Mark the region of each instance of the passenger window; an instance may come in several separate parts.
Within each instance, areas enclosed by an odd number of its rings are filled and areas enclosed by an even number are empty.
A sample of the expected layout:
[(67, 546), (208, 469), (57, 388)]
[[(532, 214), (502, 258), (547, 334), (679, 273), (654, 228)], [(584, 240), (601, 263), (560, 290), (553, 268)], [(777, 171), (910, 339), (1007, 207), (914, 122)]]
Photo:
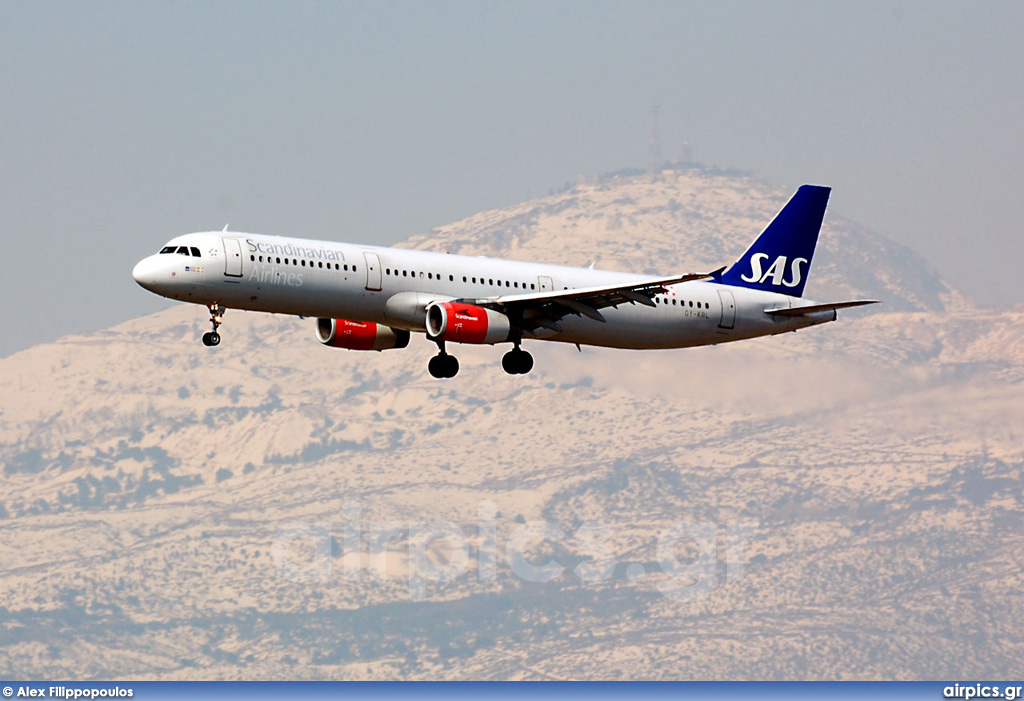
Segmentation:
[(454, 281), (454, 277), (453, 275), (449, 275), (449, 279), (450, 281)]
[(302, 267), (306, 267), (306, 262), (304, 258), (301, 262)]
[(277, 264), (281, 264), (281, 260), (279, 257), (275, 259)]
[(531, 283), (530, 288), (531, 290), (535, 289), (535, 283)]
[(344, 270), (347, 271), (348, 271), (349, 267), (348, 264), (345, 264), (344, 266)]

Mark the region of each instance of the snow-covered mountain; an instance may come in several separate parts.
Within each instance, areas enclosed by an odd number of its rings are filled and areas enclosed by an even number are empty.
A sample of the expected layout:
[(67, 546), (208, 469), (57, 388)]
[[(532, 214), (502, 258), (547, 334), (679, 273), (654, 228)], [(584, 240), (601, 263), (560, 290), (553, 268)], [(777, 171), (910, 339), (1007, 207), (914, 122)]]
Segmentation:
[[(312, 321), (228, 311), (220, 348), (207, 350), (197, 340), (207, 326), (205, 309), (180, 306), (88, 336), (71, 336), (0, 359), (0, 564), (0, 667), (12, 678), (956, 678), (1009, 676), (1019, 660), (1024, 522), (1024, 309), (978, 309), (911, 252), (829, 211), (806, 293), (819, 300), (876, 297), (885, 303), (813, 330), (727, 346), (667, 352), (629, 352), (533, 344), (538, 367), (528, 376), (506, 376), (499, 367), (501, 348), (458, 348), (463, 371), (452, 381), (433, 380), (425, 370), (434, 346), (420, 337), (406, 350), (360, 353), (323, 348), (314, 341)], [(412, 247), (656, 273), (712, 269), (735, 259), (791, 194), (745, 176), (689, 168), (652, 175), (597, 177), (557, 195), (478, 215), (407, 241)], [(580, 528), (602, 523), (605, 559), (595, 558)], [(546, 583), (524, 575), (550, 560), (565, 571)], [(347, 530), (363, 530), (361, 566), (356, 569)], [(410, 581), (424, 567), (452, 581)], [(541, 521), (562, 530), (538, 537), (527, 524)]]

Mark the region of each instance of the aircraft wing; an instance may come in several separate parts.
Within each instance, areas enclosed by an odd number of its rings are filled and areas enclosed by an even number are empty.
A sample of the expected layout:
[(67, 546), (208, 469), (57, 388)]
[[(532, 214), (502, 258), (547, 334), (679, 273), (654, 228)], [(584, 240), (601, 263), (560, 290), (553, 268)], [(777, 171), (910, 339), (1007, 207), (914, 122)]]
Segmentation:
[(637, 303), (654, 307), (653, 297), (666, 291), (667, 286), (694, 280), (711, 278), (715, 273), (689, 273), (682, 275), (646, 279), (620, 285), (604, 286), (501, 296), (479, 299), (476, 303), (501, 307), (520, 315), (528, 326), (531, 321), (536, 325), (559, 331), (557, 320), (569, 314), (583, 315), (601, 322), (605, 321), (599, 310), (606, 307), (629, 303)]
[(811, 305), (773, 309), (766, 309), (764, 313), (774, 316), (792, 317), (793, 316), (803, 316), (817, 312), (830, 311), (878, 303), (880, 303), (876, 300), (858, 300), (852, 301)]

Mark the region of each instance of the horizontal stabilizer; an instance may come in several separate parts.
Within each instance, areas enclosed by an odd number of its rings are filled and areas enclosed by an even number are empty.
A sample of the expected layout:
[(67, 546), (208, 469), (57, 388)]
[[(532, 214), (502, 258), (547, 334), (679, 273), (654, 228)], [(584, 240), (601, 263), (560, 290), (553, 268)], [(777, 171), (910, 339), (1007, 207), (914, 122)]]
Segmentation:
[(766, 309), (764, 313), (774, 316), (794, 317), (807, 315), (815, 313), (835, 310), (879, 303), (877, 300), (859, 300), (853, 301), (830, 303), (774, 309)]

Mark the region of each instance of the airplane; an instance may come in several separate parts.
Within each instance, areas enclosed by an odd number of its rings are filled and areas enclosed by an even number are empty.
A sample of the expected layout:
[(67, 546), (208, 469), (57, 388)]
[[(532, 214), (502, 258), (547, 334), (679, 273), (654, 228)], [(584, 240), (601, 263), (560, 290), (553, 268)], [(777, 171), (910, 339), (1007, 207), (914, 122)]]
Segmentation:
[(654, 276), (432, 252), (232, 232), (201, 232), (177, 237), (133, 267), (133, 277), (140, 286), (163, 297), (207, 306), (213, 328), (201, 338), (206, 347), (218, 346), (225, 311), (230, 308), (316, 318), (315, 338), (327, 347), (364, 351), (407, 348), (411, 333), (422, 333), (439, 347), (427, 366), (434, 378), (453, 378), (460, 368), (457, 358), (447, 352), (447, 344), (513, 344), (501, 361), (507, 374), (526, 374), (534, 367), (533, 357), (521, 347), (525, 339), (628, 349), (665, 349), (711, 345), (788, 332), (837, 320), (837, 310), (876, 303), (876, 299), (818, 303), (802, 298), (831, 188), (804, 184), (735, 263), (712, 272)]

